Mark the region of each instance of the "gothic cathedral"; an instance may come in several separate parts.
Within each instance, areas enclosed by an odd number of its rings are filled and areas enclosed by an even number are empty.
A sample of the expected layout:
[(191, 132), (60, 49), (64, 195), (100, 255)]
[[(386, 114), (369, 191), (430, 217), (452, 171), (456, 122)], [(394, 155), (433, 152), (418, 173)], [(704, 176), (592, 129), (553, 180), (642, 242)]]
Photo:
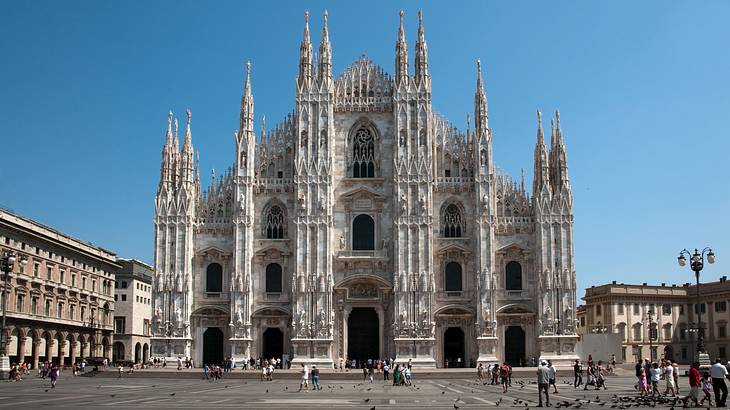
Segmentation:
[(202, 189), (192, 142), (191, 115), (188, 110), (183, 147), (179, 149), (177, 121), (169, 115), (156, 202), (155, 231), (155, 283), (152, 352), (154, 357), (192, 357), (198, 366), (233, 356), (236, 360), (279, 357), (322, 366), (338, 365), (341, 359), (358, 360), (389, 357), (423, 367), (475, 366), (477, 362), (505, 361), (515, 366), (532, 364), (535, 357), (566, 363), (575, 359), (576, 286), (573, 247), (573, 203), (559, 113), (551, 120), (549, 150), (544, 140), (541, 117), (538, 111), (532, 195), (528, 194), (523, 175), (518, 183), (494, 166), (486, 96), (478, 60), (472, 130), (468, 116), (465, 133), (433, 111), (427, 44), (420, 12), (413, 73), (410, 69), (401, 11), (393, 77), (363, 55), (336, 78), (332, 73), (332, 53), (325, 11), (319, 53), (313, 53), (307, 13), (301, 45), (294, 110), (275, 127), (255, 135), (251, 67), (247, 64), (233, 166)]

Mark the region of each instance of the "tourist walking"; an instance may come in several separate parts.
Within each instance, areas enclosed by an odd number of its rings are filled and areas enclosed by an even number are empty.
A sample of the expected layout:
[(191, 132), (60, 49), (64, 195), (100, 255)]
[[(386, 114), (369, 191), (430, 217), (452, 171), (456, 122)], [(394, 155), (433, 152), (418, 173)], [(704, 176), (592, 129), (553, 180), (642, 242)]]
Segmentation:
[(649, 394), (649, 386), (646, 373), (643, 367), (639, 366), (640, 370), (640, 380), (639, 382), (640, 396), (648, 396)]
[(312, 379), (312, 386), (314, 390), (321, 390), (321, 386), (319, 384), (319, 369), (315, 366), (317, 365), (312, 365), (311, 375)]
[(699, 362), (694, 362), (691, 367), (688, 376), (688, 380), (690, 387), (690, 391), (688, 396), (683, 399), (684, 403), (684, 407), (689, 407), (689, 400), (693, 400), (692, 401), (695, 407), (698, 406), (698, 402), (699, 392), (701, 384), (701, 378), (699, 370)]
[(728, 371), (718, 357), (715, 364), (710, 367), (710, 374), (715, 395), (715, 399), (717, 407), (725, 407), (728, 391), (725, 381), (728, 375)]
[(706, 400), (708, 406), (713, 406), (712, 393), (712, 380), (709, 373), (705, 372), (702, 381), (702, 385), (703, 397), (699, 404), (703, 406)]
[(54, 365), (49, 369), (48, 376), (50, 378), (51, 382), (51, 387), (54, 388), (56, 387), (57, 378), (58, 378), (60, 371), (58, 367)]
[(508, 390), (508, 386), (509, 384), (508, 379), (509, 375), (509, 370), (508, 366), (505, 361), (499, 368), (499, 370), (500, 378), (503, 391), (505, 394)]
[(384, 379), (382, 380), (389, 380), (389, 377), (390, 367), (388, 363), (389, 362), (384, 362), (383, 367), (383, 375)]
[(673, 397), (676, 396), (675, 383), (674, 372), (674, 368), (669, 361), (663, 361), (664, 365), (663, 372), (666, 384), (664, 395), (668, 395), (670, 391)]
[(482, 363), (479, 363), (477, 367), (477, 377), (479, 382), (481, 383), (483, 382), (483, 378), (484, 368)]
[(549, 395), (549, 389), (550, 371), (547, 366), (547, 362), (541, 361), (537, 369), (537, 379), (538, 389), (539, 403), (537, 407), (543, 407), (543, 399), (542, 397), (544, 392), (545, 398), (545, 403), (548, 407), (550, 406)]
[(658, 387), (662, 373), (659, 367), (658, 363), (654, 362), (652, 366), (651, 373), (651, 382), (652, 390), (651, 394), (653, 398), (654, 395), (661, 395)]
[(309, 380), (309, 370), (306, 365), (303, 363), (301, 364), (300, 377), (301, 377), (299, 390), (297, 391), (301, 392), (302, 388), (305, 388), (306, 391), (309, 391), (308, 386), (309, 388), (308, 378)]
[(579, 359), (575, 359), (574, 370), (574, 388), (578, 388), (582, 383), (582, 367), (581, 363)]
[(556, 370), (551, 361), (552, 360), (548, 360), (549, 378), (549, 386), (552, 386), (554, 390), (553, 391), (554, 394), (558, 394), (558, 392), (556, 384), (556, 374), (557, 374)]

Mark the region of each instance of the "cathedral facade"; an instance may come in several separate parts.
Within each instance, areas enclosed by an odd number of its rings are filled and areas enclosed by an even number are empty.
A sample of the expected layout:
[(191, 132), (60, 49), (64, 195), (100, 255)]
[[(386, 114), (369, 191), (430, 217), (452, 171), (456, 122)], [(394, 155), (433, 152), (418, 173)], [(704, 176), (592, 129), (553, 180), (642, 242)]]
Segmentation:
[(331, 366), (343, 358), (359, 360), (389, 356), (424, 367), (471, 366), (479, 362), (506, 361), (516, 366), (530, 364), (532, 358), (550, 358), (561, 363), (575, 359), (576, 286), (573, 251), (573, 206), (559, 113), (551, 121), (549, 147), (545, 141), (539, 111), (531, 195), (523, 177), (516, 182), (495, 166), (492, 153), (493, 131), (489, 128), (487, 99), (478, 60), (472, 129), (469, 116), (463, 132), (432, 109), (428, 51), (421, 13), (411, 72), (402, 13), (395, 48), (395, 73), (391, 76), (364, 55), (335, 78), (332, 73), (332, 53), (325, 11), (318, 53), (314, 53), (306, 14), (293, 111), (271, 130), (262, 123), (259, 136), (254, 130), (254, 104), (251, 67), (247, 65), (232, 167), (202, 189), (192, 142), (191, 115), (188, 110), (183, 147), (179, 149), (177, 120), (169, 116), (156, 203), (152, 356), (193, 358), (197, 364), (215, 362), (229, 356), (239, 360), (255, 357), (287, 357), (293, 361)]

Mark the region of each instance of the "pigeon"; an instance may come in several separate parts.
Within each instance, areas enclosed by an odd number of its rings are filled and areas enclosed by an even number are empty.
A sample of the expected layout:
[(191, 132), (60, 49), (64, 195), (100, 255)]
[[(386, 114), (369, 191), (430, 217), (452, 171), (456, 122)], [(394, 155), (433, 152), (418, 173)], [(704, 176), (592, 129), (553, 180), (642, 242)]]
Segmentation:
[(225, 388), (229, 388), (228, 384), (227, 386), (226, 384)]
[(176, 393), (174, 392), (169, 395), (171, 396), (175, 396)]
[(445, 393), (446, 392), (442, 391), (441, 394), (444, 395)]
[(48, 392), (50, 390), (46, 389), (45, 388), (45, 392)]
[(367, 398), (363, 400), (365, 401), (363, 402), (368, 403), (370, 400), (370, 398)]
[(266, 393), (269, 393), (269, 391), (270, 390), (266, 389)]
[(459, 409), (460, 407), (456, 405), (456, 403), (453, 404), (454, 409)]
[(377, 408), (374, 406), (369, 409), (370, 410), (374, 410)]
[(116, 396), (115, 394), (111, 394), (110, 397), (112, 397), (112, 398)]

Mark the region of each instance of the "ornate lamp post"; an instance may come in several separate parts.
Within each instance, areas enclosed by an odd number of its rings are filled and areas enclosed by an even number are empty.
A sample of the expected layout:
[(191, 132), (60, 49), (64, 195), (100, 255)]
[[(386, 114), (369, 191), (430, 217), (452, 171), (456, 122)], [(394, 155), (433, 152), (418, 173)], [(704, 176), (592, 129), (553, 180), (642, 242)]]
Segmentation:
[(12, 251), (5, 251), (0, 259), (0, 269), (3, 275), (2, 304), (2, 328), (0, 332), (0, 379), (4, 380), (8, 378), (10, 371), (10, 362), (7, 353), (7, 341), (8, 333), (6, 327), (7, 297), (8, 281), (10, 275), (19, 259), (20, 266), (25, 266), (27, 263), (25, 256), (20, 256)]
[(654, 332), (655, 318), (655, 313), (653, 310), (649, 310), (646, 316), (646, 319), (648, 323), (648, 328), (649, 330), (648, 335), (649, 339), (650, 355), (650, 361), (653, 363), (655, 359), (653, 349)]
[(696, 306), (698, 318), (697, 323), (698, 332), (697, 341), (698, 360), (702, 366), (710, 366), (709, 354), (705, 353), (704, 340), (704, 328), (702, 325), (702, 313), (700, 303), (700, 286), (699, 277), (704, 265), (705, 257), (709, 264), (715, 263), (715, 255), (711, 248), (707, 247), (700, 252), (697, 248), (691, 254), (687, 249), (683, 249), (677, 259), (680, 266), (685, 267), (687, 262), (686, 256), (690, 258), (690, 268), (695, 272), (696, 282)]

